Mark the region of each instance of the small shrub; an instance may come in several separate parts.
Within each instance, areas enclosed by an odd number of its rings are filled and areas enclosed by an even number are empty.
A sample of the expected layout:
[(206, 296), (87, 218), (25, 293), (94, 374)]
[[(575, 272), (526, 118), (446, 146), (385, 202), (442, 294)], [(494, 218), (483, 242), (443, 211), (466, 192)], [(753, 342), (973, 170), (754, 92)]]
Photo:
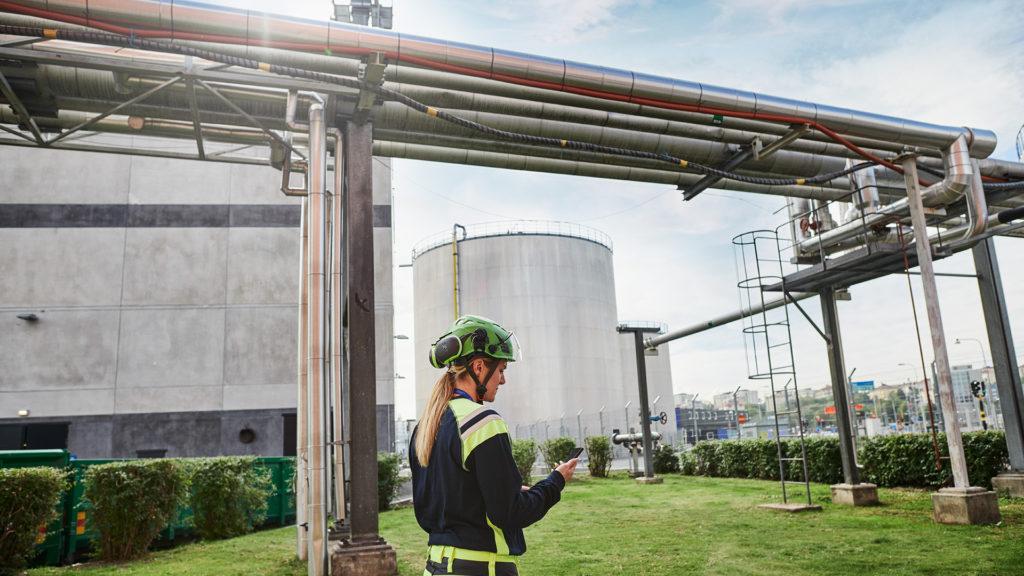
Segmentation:
[(13, 574), (32, 557), (39, 528), (50, 523), (56, 515), (56, 508), (62, 492), (66, 487), (66, 481), (63, 473), (56, 468), (31, 468), (0, 469), (0, 574)]
[(570, 454), (575, 445), (574, 439), (569, 437), (558, 437), (543, 442), (540, 446), (540, 450), (548, 466), (552, 469), (556, 467), (558, 463), (567, 461)]
[(532, 470), (537, 458), (537, 445), (535, 441), (531, 439), (512, 440), (512, 451), (514, 460), (521, 476), (523, 483), (527, 485), (531, 483)]
[(273, 488), (269, 472), (258, 465), (255, 457), (222, 457), (193, 460), (187, 463), (190, 479), (190, 502), (194, 515), (195, 528), (201, 538), (211, 540), (235, 537), (252, 531), (254, 527), (262, 523), (266, 517), (267, 500)]
[(588, 467), (590, 475), (594, 477), (607, 478), (610, 470), (612, 462), (612, 448), (610, 440), (607, 436), (599, 435), (601, 436), (590, 436), (585, 439), (586, 448), (588, 459)]
[(654, 472), (657, 474), (679, 473), (680, 469), (680, 463), (676, 453), (672, 447), (667, 445), (664, 445), (654, 452), (652, 456)]
[(100, 555), (104, 560), (115, 561), (134, 559), (144, 554), (153, 540), (174, 516), (186, 493), (186, 478), (177, 460), (153, 460), (118, 462), (93, 466), (87, 470), (85, 478), (85, 497), (93, 506), (92, 522), (99, 532), (98, 544)]
[(396, 454), (379, 452), (377, 456), (378, 470), (378, 508), (382, 511), (390, 509), (392, 500), (397, 496), (402, 481), (400, 477), (400, 468), (401, 458)]
[(680, 469), (680, 473), (684, 475), (696, 475), (696, 462), (691, 452), (687, 451), (679, 453)]

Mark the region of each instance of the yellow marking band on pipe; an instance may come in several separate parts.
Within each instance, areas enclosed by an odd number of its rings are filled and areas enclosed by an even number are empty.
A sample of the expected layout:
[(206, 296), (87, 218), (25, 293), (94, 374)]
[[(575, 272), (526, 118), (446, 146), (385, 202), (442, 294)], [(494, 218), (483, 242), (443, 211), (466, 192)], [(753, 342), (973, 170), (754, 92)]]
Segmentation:
[(58, 37), (58, 30), (54, 29), (44, 28), (43, 33), (44, 37), (54, 39)]
[(795, 185), (804, 185), (806, 181), (806, 179), (802, 178), (798, 178), (795, 183), (797, 184)]
[(562, 147), (566, 147), (567, 145), (567, 140), (563, 139), (560, 141)]
[(271, 68), (271, 66), (269, 63), (261, 62), (257, 65), (259, 69), (266, 72), (270, 72)]
[(684, 160), (685, 159), (680, 159), (679, 162), (680, 167), (685, 168), (688, 166), (688, 161)]
[(438, 110), (435, 108), (431, 107), (427, 107), (426, 111), (427, 115), (433, 117), (437, 117), (438, 115)]

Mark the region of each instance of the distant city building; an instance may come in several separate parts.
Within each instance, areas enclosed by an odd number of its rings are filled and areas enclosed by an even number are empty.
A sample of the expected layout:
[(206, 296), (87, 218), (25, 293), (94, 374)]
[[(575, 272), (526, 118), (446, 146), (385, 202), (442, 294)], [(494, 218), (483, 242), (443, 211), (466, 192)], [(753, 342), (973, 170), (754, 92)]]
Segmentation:
[[(741, 390), (736, 393), (736, 402), (740, 410), (743, 410), (760, 403), (758, 392), (751, 390)], [(727, 392), (713, 396), (713, 404), (716, 410), (731, 410), (737, 407), (733, 405), (733, 392)]]

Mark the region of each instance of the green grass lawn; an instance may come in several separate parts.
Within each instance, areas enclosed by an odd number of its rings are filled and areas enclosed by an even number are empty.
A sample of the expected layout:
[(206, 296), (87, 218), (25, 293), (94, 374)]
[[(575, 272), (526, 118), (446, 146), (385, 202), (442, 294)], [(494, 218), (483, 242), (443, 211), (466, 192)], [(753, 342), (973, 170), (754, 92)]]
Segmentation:
[[(778, 482), (671, 476), (662, 485), (640, 486), (623, 476), (608, 480), (582, 478), (566, 487), (562, 500), (541, 522), (525, 530), (528, 550), (520, 565), (524, 575), (726, 575), (747, 574), (770, 575), (873, 574), (1024, 575), (1024, 501), (1001, 500), (1003, 525), (990, 527), (937, 525), (931, 519), (930, 493), (912, 490), (879, 490), (884, 506), (857, 509), (831, 505), (827, 485), (812, 486), (813, 502), (823, 505), (824, 511), (795, 514), (758, 509), (757, 504), (781, 501)], [(382, 533), (398, 550), (402, 576), (422, 575), (425, 539), (409, 508), (381, 515)]]
[[(529, 549), (521, 564), (521, 573), (528, 576), (577, 575), (727, 575), (746, 574), (791, 576), (829, 574), (958, 575), (1024, 575), (1024, 501), (1001, 500), (1002, 526), (939, 526), (930, 519), (931, 505), (928, 491), (880, 489), (881, 507), (853, 509), (830, 504), (827, 485), (813, 485), (813, 499), (825, 509), (820, 512), (793, 514), (757, 509), (758, 504), (780, 501), (778, 483), (760, 481), (671, 476), (661, 485), (639, 486), (623, 476), (607, 480), (580, 478), (568, 486), (561, 501), (543, 521), (525, 531)], [(222, 542), (195, 544), (153, 553), (147, 560), (131, 564), (31, 570), (30, 576), (70, 574), (193, 575), (207, 574), (304, 575), (305, 568), (294, 560), (294, 528), (282, 528)], [(401, 576), (421, 576), (426, 539), (409, 508), (381, 514), (381, 533), (398, 551)]]
[(61, 568), (37, 568), (29, 571), (29, 576), (70, 576), (76, 574), (92, 576), (214, 576), (304, 576), (307, 572), (305, 564), (295, 560), (296, 535), (294, 526), (258, 532), (247, 536), (215, 542), (201, 542), (184, 545), (171, 549), (153, 552), (144, 560), (122, 564), (104, 564), (96, 562)]

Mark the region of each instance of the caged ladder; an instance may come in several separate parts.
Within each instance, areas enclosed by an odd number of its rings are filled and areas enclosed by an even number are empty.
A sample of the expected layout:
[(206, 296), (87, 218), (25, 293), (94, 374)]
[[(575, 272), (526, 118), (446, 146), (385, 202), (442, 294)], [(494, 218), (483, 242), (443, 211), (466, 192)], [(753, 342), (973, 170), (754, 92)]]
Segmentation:
[[(771, 303), (765, 297), (763, 287), (784, 282), (782, 254), (778, 232), (771, 230), (755, 230), (738, 235), (733, 240), (741, 310), (761, 310), (744, 318), (743, 332), (749, 379), (767, 381), (770, 385), (780, 480), (783, 502), (788, 504), (793, 496), (787, 488), (802, 483), (807, 504), (812, 505), (804, 436), (804, 426), (798, 390), (789, 314), (788, 303), (767, 311), (764, 306)], [(788, 438), (798, 438), (800, 448), (799, 455), (787, 454), (783, 441)], [(781, 381), (787, 381), (782, 390), (785, 396), (785, 409), (780, 411), (776, 397)], [(789, 387), (792, 383), (794, 403), (789, 402)]]

